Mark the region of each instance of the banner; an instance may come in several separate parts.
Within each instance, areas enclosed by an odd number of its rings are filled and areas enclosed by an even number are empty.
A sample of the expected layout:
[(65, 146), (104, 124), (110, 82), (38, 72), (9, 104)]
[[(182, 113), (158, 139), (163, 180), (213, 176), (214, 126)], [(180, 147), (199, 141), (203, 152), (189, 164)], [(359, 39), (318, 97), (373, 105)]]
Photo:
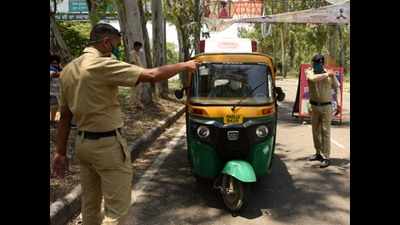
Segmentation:
[(207, 18), (217, 18), (221, 19), (238, 18), (244, 18), (262, 16), (263, 10), (263, 0), (231, 0), (227, 1), (215, 0), (203, 0), (203, 10), (204, 8), (203, 16)]
[[(299, 81), (298, 86), (297, 94), (292, 114), (293, 116), (297, 116), (301, 118), (306, 118), (311, 116), (309, 112), (311, 107), (309, 100), (309, 94), (308, 83), (306, 77), (305, 71), (312, 66), (309, 64), (302, 64), (300, 67)], [(344, 71), (343, 67), (339, 67), (325, 66), (326, 70), (327, 69), (333, 70), (339, 83), (339, 87), (337, 92), (332, 91), (332, 120), (334, 120), (342, 122), (343, 100), (343, 86), (344, 78), (343, 80)], [(339, 107), (339, 113), (336, 112)]]

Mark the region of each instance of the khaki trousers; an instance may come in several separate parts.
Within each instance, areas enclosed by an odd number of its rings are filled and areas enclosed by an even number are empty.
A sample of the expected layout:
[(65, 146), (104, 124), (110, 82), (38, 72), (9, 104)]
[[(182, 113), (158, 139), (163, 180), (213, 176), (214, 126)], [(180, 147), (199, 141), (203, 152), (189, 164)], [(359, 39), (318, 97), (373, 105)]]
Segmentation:
[(312, 112), (311, 113), (312, 126), (312, 130), (314, 145), (317, 154), (321, 154), (324, 158), (329, 159), (330, 155), (330, 128), (331, 124), (332, 110), (331, 105), (317, 106), (311, 105)]
[[(84, 139), (82, 135), (78, 135), (76, 143), (76, 149), (77, 157), (80, 162), (80, 171), (82, 190), (82, 213), (83, 225), (117, 225), (128, 211), (131, 201), (131, 194), (132, 178), (133, 174), (130, 155), (128, 150), (126, 141), (117, 130), (117, 136), (106, 137), (95, 140)], [(104, 220), (101, 212), (101, 206), (102, 198), (104, 198)]]

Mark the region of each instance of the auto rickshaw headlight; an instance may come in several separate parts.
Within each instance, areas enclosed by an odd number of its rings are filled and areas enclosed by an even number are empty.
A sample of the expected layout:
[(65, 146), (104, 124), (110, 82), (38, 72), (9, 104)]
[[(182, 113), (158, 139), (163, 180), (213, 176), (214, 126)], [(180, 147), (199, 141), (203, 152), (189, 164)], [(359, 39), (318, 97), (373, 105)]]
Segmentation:
[(257, 137), (262, 138), (266, 137), (268, 135), (269, 131), (267, 126), (263, 125), (262, 125), (258, 127), (257, 126), (256, 133)]
[(210, 129), (206, 126), (199, 126), (197, 129), (197, 133), (200, 138), (207, 138), (210, 134)]

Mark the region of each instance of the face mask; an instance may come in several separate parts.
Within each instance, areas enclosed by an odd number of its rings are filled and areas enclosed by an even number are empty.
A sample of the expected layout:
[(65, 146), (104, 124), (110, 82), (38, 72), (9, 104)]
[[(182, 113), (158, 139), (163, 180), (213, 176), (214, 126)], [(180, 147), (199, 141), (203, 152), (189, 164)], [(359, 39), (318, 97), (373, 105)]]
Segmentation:
[(323, 73), (324, 71), (323, 65), (319, 63), (318, 64), (314, 64), (313, 67), (314, 73)]
[(116, 58), (117, 59), (121, 58), (120, 57), (120, 49), (116, 47), (115, 48), (112, 44), (112, 48), (111, 52)]

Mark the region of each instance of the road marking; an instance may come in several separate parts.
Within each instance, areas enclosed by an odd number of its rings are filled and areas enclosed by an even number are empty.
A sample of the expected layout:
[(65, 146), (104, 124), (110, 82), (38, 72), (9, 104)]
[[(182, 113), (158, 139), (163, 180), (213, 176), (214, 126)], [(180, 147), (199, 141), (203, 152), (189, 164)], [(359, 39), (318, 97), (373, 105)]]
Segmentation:
[(167, 144), (165, 147), (160, 153), (151, 165), (134, 185), (134, 187), (131, 193), (131, 205), (132, 205), (136, 202), (137, 197), (144, 194), (144, 191), (143, 191), (145, 187), (156, 174), (166, 158), (173, 150), (171, 149), (185, 141), (187, 141), (183, 138), (185, 131), (186, 133), (186, 126), (183, 126), (178, 132), (174, 138), (169, 142)]
[[(346, 149), (346, 147), (338, 142), (331, 138), (331, 142), (333, 143), (340, 148), (345, 149)], [(285, 108), (286, 109), (290, 111), (292, 109), (288, 107), (288, 103), (283, 102), (282, 101), (280, 105), (279, 103), (279, 107)], [(311, 129), (312, 126), (308, 124), (308, 125)]]
[(344, 146), (337, 142), (333, 139), (331, 137), (331, 142), (338, 146), (339, 147), (343, 149), (346, 149), (345, 146)]
[[(331, 138), (331, 142), (333, 143), (340, 148), (345, 149), (346, 149), (346, 147), (333, 139), (334, 138)], [(312, 126), (308, 124), (307, 126), (311, 128), (312, 128)]]

